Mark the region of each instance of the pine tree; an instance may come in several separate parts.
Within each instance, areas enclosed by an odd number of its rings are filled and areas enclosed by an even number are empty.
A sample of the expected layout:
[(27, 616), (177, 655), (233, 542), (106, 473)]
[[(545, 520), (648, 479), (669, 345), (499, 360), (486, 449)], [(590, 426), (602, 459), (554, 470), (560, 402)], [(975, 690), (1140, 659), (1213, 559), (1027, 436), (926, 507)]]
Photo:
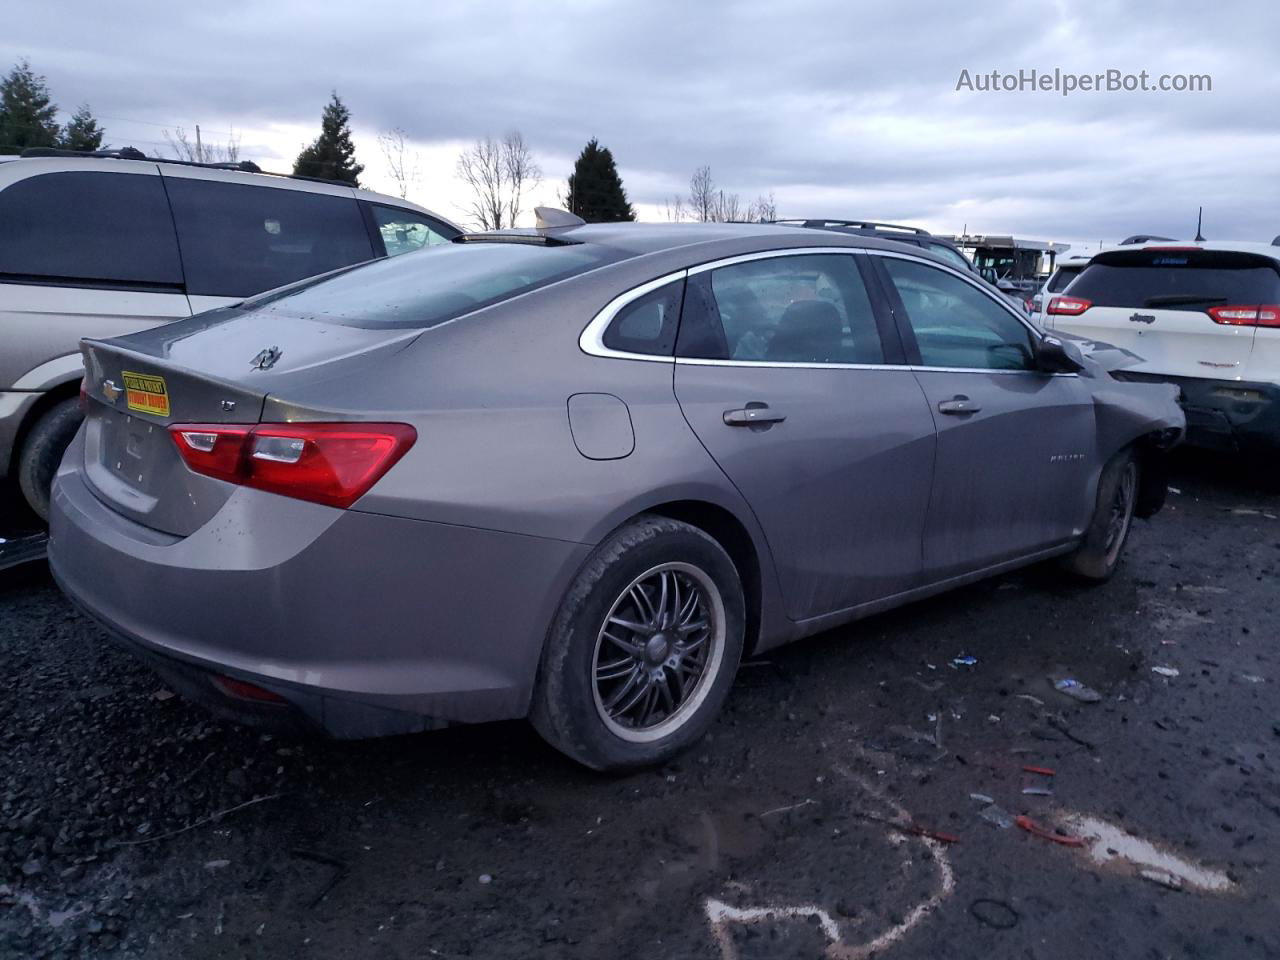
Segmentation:
[(94, 151), (102, 149), (104, 130), (92, 115), (87, 105), (81, 105), (63, 130), (58, 145), (64, 149), (80, 151)]
[(567, 207), (571, 212), (589, 222), (633, 221), (635, 213), (628, 201), (612, 155), (608, 148), (600, 146), (596, 138), (592, 138), (578, 157), (568, 181)]
[(317, 177), (345, 181), (354, 186), (359, 186), (358, 177), (365, 167), (355, 162), (355, 148), (351, 138), (349, 110), (334, 91), (322, 114), (322, 132), (316, 140), (300, 152), (294, 164), (294, 175)]
[(56, 119), (57, 108), (52, 102), (44, 77), (34, 75), (27, 60), (21, 60), (0, 83), (0, 154), (16, 154), (28, 147), (53, 147), (58, 140), (59, 129)]

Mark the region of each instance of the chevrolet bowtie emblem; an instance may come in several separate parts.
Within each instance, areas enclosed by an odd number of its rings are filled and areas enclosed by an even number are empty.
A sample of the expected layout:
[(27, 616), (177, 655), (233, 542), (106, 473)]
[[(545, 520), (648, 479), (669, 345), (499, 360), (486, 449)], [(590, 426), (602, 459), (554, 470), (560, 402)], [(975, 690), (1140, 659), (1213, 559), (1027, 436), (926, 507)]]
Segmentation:
[(109, 379), (104, 379), (101, 385), (102, 392), (105, 399), (110, 403), (114, 404), (119, 398), (123, 392), (118, 385)]

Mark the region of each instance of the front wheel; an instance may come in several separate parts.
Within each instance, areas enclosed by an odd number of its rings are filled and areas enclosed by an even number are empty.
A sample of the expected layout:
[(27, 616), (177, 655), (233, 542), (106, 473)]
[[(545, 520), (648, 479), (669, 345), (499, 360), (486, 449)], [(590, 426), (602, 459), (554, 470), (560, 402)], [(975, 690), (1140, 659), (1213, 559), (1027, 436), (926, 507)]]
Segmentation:
[(1063, 567), (1076, 577), (1093, 582), (1105, 582), (1115, 574), (1130, 530), (1139, 487), (1139, 465), (1131, 449), (1126, 448), (1114, 456), (1104, 467), (1100, 477), (1094, 513), (1079, 549), (1063, 558)]
[(739, 575), (730, 557), (712, 537), (690, 525), (661, 517), (643, 517), (614, 533), (595, 551), (566, 596), (549, 635), (531, 716), (536, 729), (554, 746), (581, 763), (602, 771), (662, 763), (703, 736), (725, 701), (742, 653), (744, 638), (744, 600)]

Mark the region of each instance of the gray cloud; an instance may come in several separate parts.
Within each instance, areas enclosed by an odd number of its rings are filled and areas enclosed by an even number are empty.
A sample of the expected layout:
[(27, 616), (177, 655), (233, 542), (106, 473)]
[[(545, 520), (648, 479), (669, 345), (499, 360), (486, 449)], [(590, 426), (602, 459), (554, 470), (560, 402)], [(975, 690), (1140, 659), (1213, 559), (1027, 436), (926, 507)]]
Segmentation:
[[(684, 186), (693, 167), (710, 163), (720, 184), (747, 197), (773, 190), (783, 213), (870, 216), (927, 222), (935, 227), (1097, 240), (1140, 230), (1186, 235), (1201, 203), (1212, 235), (1268, 239), (1280, 230), (1273, 165), (1280, 139), (1272, 121), (1279, 83), (1270, 67), (1280, 8), (1269, 3), (1233, 8), (1234, 15), (1201, 3), (1125, 6), (1093, 2), (1010, 4), (794, 2), (688, 3), (545, 2), (464, 4), (368, 3), (356, 9), (297, 2), (178, 5), (151, 0), (43, 3), (21, 0), (0, 41), (0, 63), (26, 55), (48, 78), (63, 107), (89, 101), (115, 139), (159, 142), (165, 125), (245, 130), (249, 148), (255, 131), (277, 123), (315, 125), (329, 90), (337, 88), (352, 109), (357, 127), (372, 132), (396, 125), (421, 142), (467, 139), (516, 127), (546, 156), (570, 158), (591, 135), (612, 147), (634, 201), (655, 204)], [(959, 73), (1056, 68), (1078, 73), (1118, 70), (1212, 74), (1212, 93), (982, 94), (954, 90)]]

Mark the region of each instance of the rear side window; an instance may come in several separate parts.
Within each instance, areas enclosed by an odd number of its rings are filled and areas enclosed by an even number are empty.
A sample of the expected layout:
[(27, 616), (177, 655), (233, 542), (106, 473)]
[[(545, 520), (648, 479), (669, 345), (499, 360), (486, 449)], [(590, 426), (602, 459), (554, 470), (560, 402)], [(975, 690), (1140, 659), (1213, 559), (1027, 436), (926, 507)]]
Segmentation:
[(1080, 273), (1082, 268), (1077, 266), (1075, 267), (1062, 267), (1057, 270), (1051, 278), (1048, 285), (1048, 292), (1053, 293), (1062, 292)]
[(1165, 249), (1148, 249), (1100, 254), (1091, 261), (1071, 287), (1070, 295), (1091, 301), (1096, 306), (1139, 307), (1196, 311), (1205, 311), (1216, 305), (1255, 305), (1280, 303), (1280, 275), (1269, 258), (1252, 254), (1221, 251)]
[(583, 243), (552, 247), (515, 242), (475, 242), (430, 246), (413, 256), (383, 259), (340, 274), (250, 301), (247, 308), (368, 328), (401, 327), (426, 328), (621, 259), (625, 254), (608, 248)]
[(817, 254), (770, 258), (729, 265), (691, 278), (685, 313), (689, 330), (681, 329), (680, 356), (768, 363), (863, 364), (883, 363), (884, 355), (872, 307), (854, 256)]
[(388, 257), (416, 251), (424, 247), (448, 242), (459, 233), (415, 211), (375, 204), (369, 206)]
[(683, 296), (684, 281), (673, 282), (640, 297), (623, 307), (611, 322), (603, 337), (603, 346), (618, 351), (650, 355), (672, 356)]
[(289, 189), (170, 177), (165, 180), (173, 208), (189, 294), (244, 297), (372, 258), (375, 254), (355, 197), (342, 197)]
[(14, 279), (119, 286), (181, 286), (183, 279), (171, 215), (159, 175), (67, 171), (25, 178), (0, 191), (0, 273)]

